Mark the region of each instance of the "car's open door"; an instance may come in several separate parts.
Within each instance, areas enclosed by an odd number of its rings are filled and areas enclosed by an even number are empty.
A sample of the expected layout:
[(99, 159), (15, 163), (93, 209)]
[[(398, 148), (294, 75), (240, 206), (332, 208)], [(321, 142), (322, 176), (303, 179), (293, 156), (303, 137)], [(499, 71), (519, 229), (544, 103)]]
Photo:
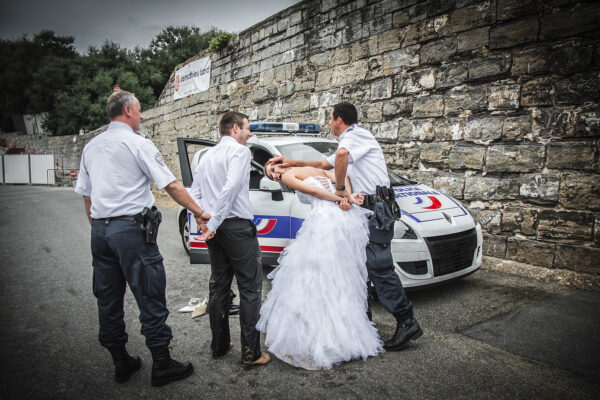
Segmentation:
[(216, 142), (204, 139), (192, 138), (177, 138), (177, 146), (183, 185), (188, 188), (190, 188), (193, 180), (192, 161), (196, 151), (190, 157), (188, 149), (189, 145), (209, 147), (216, 145)]

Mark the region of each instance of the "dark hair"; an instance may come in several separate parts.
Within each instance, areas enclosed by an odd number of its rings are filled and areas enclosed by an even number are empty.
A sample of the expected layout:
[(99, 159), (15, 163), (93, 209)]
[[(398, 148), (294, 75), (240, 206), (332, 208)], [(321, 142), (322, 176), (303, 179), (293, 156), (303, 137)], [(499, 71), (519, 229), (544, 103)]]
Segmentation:
[(343, 102), (334, 105), (332, 113), (334, 118), (336, 119), (340, 117), (346, 125), (350, 125), (358, 123), (358, 118), (357, 111), (354, 105), (348, 102)]
[(234, 124), (237, 124), (241, 129), (243, 126), (243, 119), (249, 119), (248, 116), (242, 113), (233, 111), (229, 111), (224, 114), (219, 122), (219, 132), (221, 136), (230, 135)]
[(123, 114), (125, 106), (133, 107), (137, 99), (133, 93), (123, 90), (119, 90), (112, 93), (109, 97), (106, 104), (106, 110), (108, 117), (111, 121), (115, 118)]

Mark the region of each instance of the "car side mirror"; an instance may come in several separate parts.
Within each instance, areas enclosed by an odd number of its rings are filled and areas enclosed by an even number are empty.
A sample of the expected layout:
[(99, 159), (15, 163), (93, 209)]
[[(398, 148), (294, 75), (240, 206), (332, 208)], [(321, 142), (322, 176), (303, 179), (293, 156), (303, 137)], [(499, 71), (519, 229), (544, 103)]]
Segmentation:
[(259, 190), (262, 191), (271, 192), (273, 201), (283, 201), (283, 195), (280, 183), (273, 181), (266, 176), (261, 179), (259, 185)]

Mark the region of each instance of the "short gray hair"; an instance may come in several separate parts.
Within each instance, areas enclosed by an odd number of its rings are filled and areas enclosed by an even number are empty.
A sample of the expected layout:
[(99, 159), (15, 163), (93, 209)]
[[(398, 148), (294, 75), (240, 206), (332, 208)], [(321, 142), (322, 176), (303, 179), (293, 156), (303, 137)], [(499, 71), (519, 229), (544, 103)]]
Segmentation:
[(119, 90), (112, 93), (109, 97), (106, 104), (106, 110), (108, 117), (111, 121), (115, 118), (123, 114), (125, 106), (133, 107), (137, 100), (134, 94), (130, 92), (123, 90)]

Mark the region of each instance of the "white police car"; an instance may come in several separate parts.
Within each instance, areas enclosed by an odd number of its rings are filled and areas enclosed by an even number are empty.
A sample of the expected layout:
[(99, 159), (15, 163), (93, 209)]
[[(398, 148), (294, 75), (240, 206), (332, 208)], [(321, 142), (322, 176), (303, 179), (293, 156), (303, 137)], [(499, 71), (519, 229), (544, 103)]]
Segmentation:
[[(391, 184), (396, 194), (396, 199), (402, 212), (401, 220), (396, 222), (392, 250), (396, 271), (406, 288), (432, 285), (471, 274), (480, 267), (482, 260), (482, 235), (480, 226), (460, 202), (430, 187), (401, 177), (389, 171)], [(267, 160), (276, 155), (281, 155), (300, 160), (322, 160), (336, 151), (338, 142), (320, 137), (318, 124), (259, 122), (249, 124), (254, 136), (247, 142), (252, 154), (250, 178), (250, 198), (254, 213), (254, 222), (257, 227), (258, 237), (264, 264), (275, 264), (283, 248), (294, 238), (304, 219), (310, 211), (310, 206), (299, 202), (292, 190), (265, 177), (263, 167)], [(210, 263), (206, 244), (198, 239), (196, 221), (188, 211), (180, 207), (178, 221), (183, 244), (190, 257), (191, 263)], [(202, 139), (180, 138), (177, 142), (183, 182), (188, 189), (192, 182), (192, 174), (206, 149), (216, 143)], [(187, 148), (191, 145), (208, 146), (195, 152), (190, 162)]]

